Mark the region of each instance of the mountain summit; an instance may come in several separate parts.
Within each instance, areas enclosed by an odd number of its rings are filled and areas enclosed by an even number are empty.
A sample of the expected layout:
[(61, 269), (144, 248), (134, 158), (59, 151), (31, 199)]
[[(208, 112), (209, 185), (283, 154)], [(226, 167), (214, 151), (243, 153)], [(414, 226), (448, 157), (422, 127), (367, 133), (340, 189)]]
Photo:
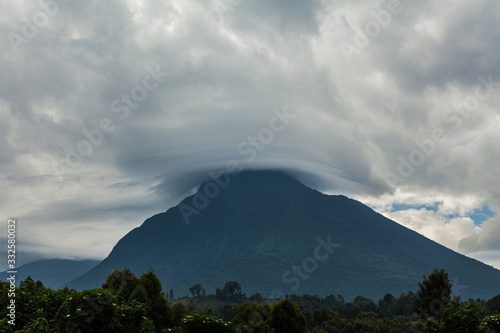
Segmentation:
[(454, 294), (468, 297), (489, 299), (500, 292), (500, 271), (494, 268), (450, 250), (386, 218), (359, 202), (343, 196), (329, 196), (307, 187), (294, 178), (282, 172), (266, 171), (247, 171), (234, 176), (225, 175), (215, 181), (202, 184), (196, 194), (183, 200), (178, 206), (148, 219), (139, 227), (131, 231), (118, 242), (107, 258), (90, 271), (69, 283), (69, 287), (84, 289), (99, 287), (113, 269), (128, 267), (138, 275), (152, 266), (165, 288), (174, 288), (175, 295), (186, 295), (190, 286), (201, 283), (207, 291), (214, 291), (228, 281), (239, 281), (245, 292), (259, 292), (265, 297), (278, 297), (288, 294), (342, 294), (347, 300), (359, 295), (378, 299), (389, 293), (396, 295), (415, 289), (424, 274), (428, 274), (435, 268), (445, 268), (454, 286)]

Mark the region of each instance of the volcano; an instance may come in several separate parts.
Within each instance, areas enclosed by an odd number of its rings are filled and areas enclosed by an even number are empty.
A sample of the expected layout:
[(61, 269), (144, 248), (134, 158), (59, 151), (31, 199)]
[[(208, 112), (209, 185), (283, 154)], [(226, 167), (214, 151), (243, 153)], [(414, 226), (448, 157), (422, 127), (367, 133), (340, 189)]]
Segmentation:
[(380, 300), (387, 292), (396, 295), (416, 289), (424, 274), (429, 274), (435, 268), (445, 268), (454, 287), (453, 294), (468, 298), (488, 299), (500, 293), (500, 271), (483, 263), (455, 252), (381, 215), (359, 202), (340, 195), (326, 195), (306, 186), (287, 173), (275, 171), (247, 171), (234, 175), (223, 175), (219, 179), (201, 184), (196, 194), (185, 199), (177, 206), (148, 219), (139, 227), (131, 231), (119, 241), (105, 260), (85, 274), (66, 284), (78, 290), (100, 287), (114, 269), (127, 267), (139, 275), (151, 266), (166, 289), (173, 288), (176, 295), (187, 295), (189, 287), (199, 283), (211, 294), (217, 287), (222, 288), (227, 281), (238, 281), (246, 293), (258, 292), (265, 297), (279, 297), (292, 294), (342, 295), (348, 300), (360, 295)]

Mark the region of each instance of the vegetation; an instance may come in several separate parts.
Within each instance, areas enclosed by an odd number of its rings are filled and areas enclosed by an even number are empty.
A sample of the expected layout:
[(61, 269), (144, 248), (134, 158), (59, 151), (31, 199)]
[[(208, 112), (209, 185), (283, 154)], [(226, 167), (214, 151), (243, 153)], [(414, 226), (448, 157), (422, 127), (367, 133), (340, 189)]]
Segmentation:
[[(242, 292), (240, 284), (235, 281), (228, 281), (222, 289), (217, 288), (214, 295), (207, 295), (201, 283), (192, 287), (192, 298), (188, 297), (173, 299), (173, 290), (164, 293), (160, 281), (151, 268), (139, 277), (127, 269), (113, 271), (100, 288), (80, 292), (66, 288), (55, 291), (28, 277), (15, 290), (16, 311), (15, 326), (9, 324), (7, 315), (0, 322), (0, 332), (163, 332), (186, 333), (320, 333), (381, 332), (388, 333), (413, 332), (471, 332), (500, 333), (500, 294), (487, 301), (481, 299), (461, 301), (459, 297), (450, 298), (451, 284), (445, 270), (435, 270), (423, 278), (416, 293), (409, 292), (398, 297), (388, 294), (376, 302), (362, 295), (347, 303), (341, 295), (330, 295), (324, 298), (313, 295), (291, 295), (279, 300), (264, 299), (258, 293), (247, 297)], [(7, 305), (9, 283), (0, 282), (0, 302)], [(164, 294), (170, 296), (168, 302)]]

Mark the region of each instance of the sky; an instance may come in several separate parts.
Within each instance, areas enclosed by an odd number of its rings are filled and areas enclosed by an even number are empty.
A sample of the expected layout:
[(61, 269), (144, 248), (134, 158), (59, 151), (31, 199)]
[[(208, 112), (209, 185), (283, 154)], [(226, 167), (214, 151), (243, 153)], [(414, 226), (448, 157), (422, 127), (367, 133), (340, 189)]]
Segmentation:
[[(147, 218), (175, 206), (200, 183), (236, 164), (245, 169), (286, 168), (312, 187), (328, 194), (343, 194), (367, 204), (380, 213), (456, 251), (500, 269), (500, 124), (500, 42), (500, 3), (496, 0), (386, 1), (210, 0), (114, 0), (104, 1), (78, 0), (0, 1), (0, 206), (7, 234), (7, 219), (17, 219), (17, 264), (45, 258), (105, 259), (117, 241)], [(6, 237), (1, 237), (0, 246), (6, 246)]]

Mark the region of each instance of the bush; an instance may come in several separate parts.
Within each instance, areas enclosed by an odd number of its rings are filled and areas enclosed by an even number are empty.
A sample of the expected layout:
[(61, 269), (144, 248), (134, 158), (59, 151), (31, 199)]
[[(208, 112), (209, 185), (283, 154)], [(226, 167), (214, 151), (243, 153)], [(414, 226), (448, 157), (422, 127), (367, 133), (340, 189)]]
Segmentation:
[(184, 319), (183, 326), (185, 333), (235, 333), (236, 329), (234, 325), (212, 316), (208, 316), (196, 314), (188, 316)]
[(500, 315), (492, 315), (494, 316), (489, 316), (484, 318), (481, 323), (481, 326), (487, 328), (489, 328), (492, 333), (497, 332), (495, 333), (499, 333), (500, 331)]

